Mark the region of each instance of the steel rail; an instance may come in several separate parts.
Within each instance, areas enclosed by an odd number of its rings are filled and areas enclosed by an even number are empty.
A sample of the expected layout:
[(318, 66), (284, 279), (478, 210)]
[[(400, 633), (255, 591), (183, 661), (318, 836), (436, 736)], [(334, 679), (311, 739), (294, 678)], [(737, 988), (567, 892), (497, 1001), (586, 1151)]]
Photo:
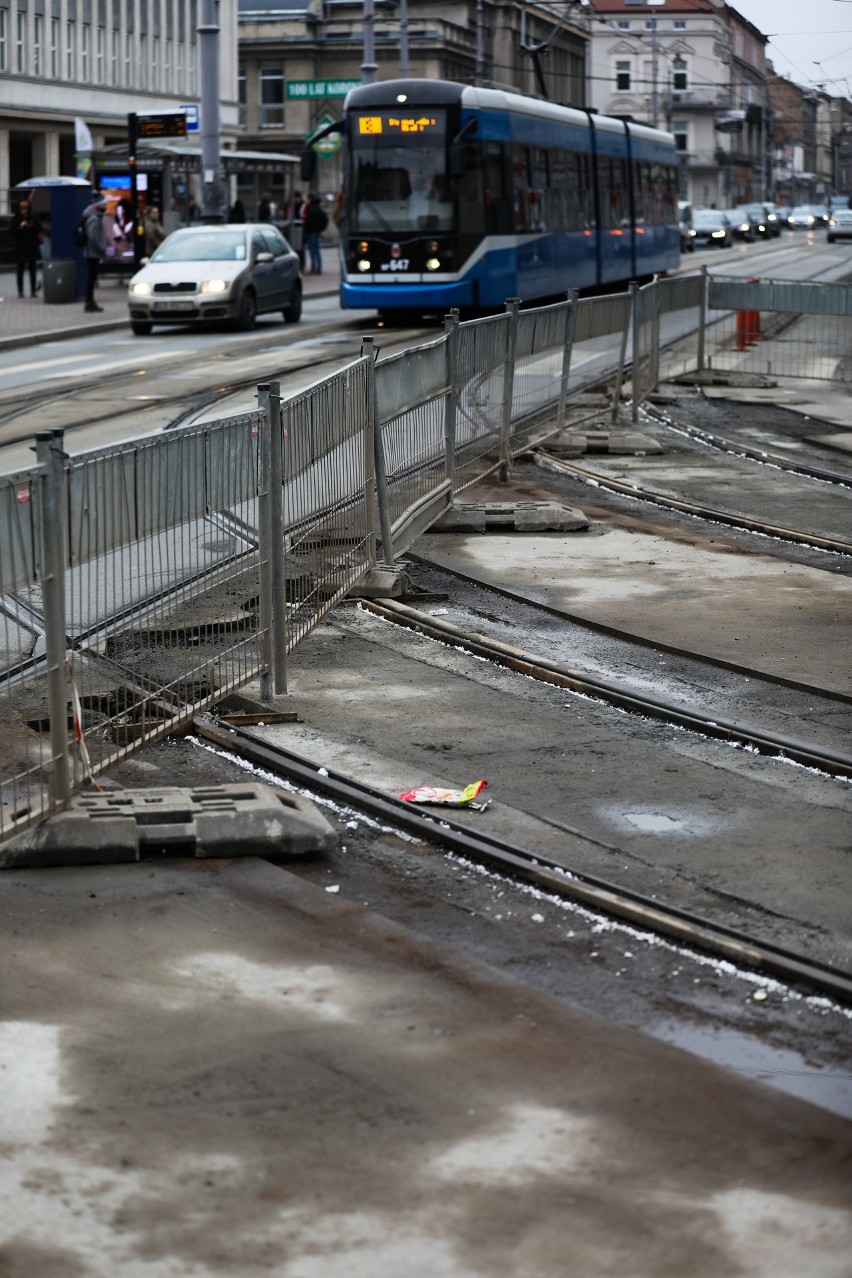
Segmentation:
[(360, 599), (360, 606), (376, 615), (454, 647), (462, 645), (473, 654), (531, 677), (595, 697), (624, 710), (660, 720), (724, 741), (749, 747), (765, 755), (785, 758), (839, 777), (852, 778), (852, 756), (826, 749), (695, 710), (689, 710), (674, 703), (629, 691), (614, 681), (535, 655), (422, 612), (393, 600)]
[(602, 475), (585, 467), (537, 452), (536, 457), (538, 464), (555, 471), (575, 475), (605, 490), (714, 522), (821, 550), (852, 556), (852, 543), (769, 524), (740, 515), (676, 498)]
[(609, 624), (588, 618), (522, 595), (503, 586), (488, 582), (463, 572), (459, 568), (437, 563), (421, 553), (411, 550), (405, 552), (408, 560), (445, 574), (474, 587), (568, 623), (594, 632), (612, 637), (622, 642), (698, 662), (705, 665), (743, 675), (762, 682), (852, 705), (852, 695), (831, 689), (825, 689), (777, 674), (760, 671), (746, 665), (719, 657), (693, 652), (661, 640), (648, 638)]
[(715, 435), (702, 429), (673, 420), (646, 404), (643, 409), (656, 423), (671, 431), (682, 434), (718, 451), (742, 457), (823, 482), (839, 486), (852, 487), (852, 475), (846, 474), (808, 465), (789, 458)]
[(200, 739), (246, 759), (304, 788), (327, 795), (341, 805), (363, 811), (393, 826), (499, 872), (629, 924), (662, 935), (700, 951), (845, 1002), (852, 1003), (852, 976), (840, 969), (750, 937), (736, 930), (677, 907), (662, 906), (655, 900), (592, 875), (571, 869), (491, 836), (476, 832), (408, 803), (384, 795), (369, 786), (315, 764), (280, 747), (269, 745), (239, 726), (222, 724), (210, 716), (196, 716), (192, 724)]

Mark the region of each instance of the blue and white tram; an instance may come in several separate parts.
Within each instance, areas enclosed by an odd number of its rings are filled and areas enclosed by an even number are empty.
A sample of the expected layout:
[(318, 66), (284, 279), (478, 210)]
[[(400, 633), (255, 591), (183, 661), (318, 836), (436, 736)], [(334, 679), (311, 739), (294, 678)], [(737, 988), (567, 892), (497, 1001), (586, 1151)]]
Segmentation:
[(679, 237), (674, 140), (671, 135), (642, 125), (504, 92), (424, 79), (390, 81), (357, 87), (348, 94), (344, 106), (345, 163), (340, 226), (342, 263), (341, 300), (343, 307), (441, 312), (453, 307), (480, 309), (498, 307), (511, 295), (526, 301), (648, 277), (679, 265)]

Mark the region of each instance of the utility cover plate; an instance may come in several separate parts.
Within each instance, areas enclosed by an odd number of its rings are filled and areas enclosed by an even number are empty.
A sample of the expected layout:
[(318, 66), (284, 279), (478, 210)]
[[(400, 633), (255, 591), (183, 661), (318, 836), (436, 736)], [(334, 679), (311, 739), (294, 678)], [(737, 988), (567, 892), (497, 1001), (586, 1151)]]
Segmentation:
[(253, 856), (276, 859), (330, 851), (338, 845), (336, 831), (308, 799), (259, 783), (185, 787), (158, 787), (81, 793), (73, 797), (68, 807), (0, 847), (0, 867), (10, 868), (115, 863), (179, 858)]

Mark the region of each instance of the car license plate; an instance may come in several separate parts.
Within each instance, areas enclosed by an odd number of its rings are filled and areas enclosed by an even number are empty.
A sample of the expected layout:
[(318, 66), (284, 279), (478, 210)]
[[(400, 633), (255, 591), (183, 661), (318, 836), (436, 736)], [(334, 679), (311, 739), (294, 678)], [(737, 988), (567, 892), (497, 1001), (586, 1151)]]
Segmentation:
[(185, 312), (194, 310), (195, 306), (194, 302), (187, 300), (181, 301), (163, 301), (154, 303), (154, 310), (159, 313), (170, 312)]

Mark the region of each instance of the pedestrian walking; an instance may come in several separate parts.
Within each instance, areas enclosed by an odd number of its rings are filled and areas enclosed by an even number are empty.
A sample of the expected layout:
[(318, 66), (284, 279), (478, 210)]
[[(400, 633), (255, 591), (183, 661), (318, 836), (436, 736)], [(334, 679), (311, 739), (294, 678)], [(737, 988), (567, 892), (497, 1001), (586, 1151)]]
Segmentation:
[(40, 285), (37, 279), (37, 267), (40, 256), (40, 245), (43, 240), (43, 231), (39, 221), (32, 212), (29, 200), (21, 199), (11, 227), (14, 245), (17, 279), (18, 298), (24, 298), (24, 282), (25, 272), (29, 274), (30, 296), (35, 297)]
[(160, 211), (158, 206), (152, 205), (146, 210), (143, 220), (144, 242), (144, 255), (150, 257), (166, 237), (166, 232), (160, 220)]
[(93, 202), (86, 211), (83, 218), (86, 235), (85, 251), (87, 269), (85, 305), (84, 309), (88, 312), (100, 312), (104, 309), (94, 301), (94, 292), (98, 277), (100, 265), (106, 255), (107, 247), (106, 233), (104, 225), (104, 216), (107, 206), (106, 199), (100, 199)]
[(311, 263), (310, 274), (322, 274), (322, 260), (320, 246), (320, 236), (326, 229), (328, 225), (328, 215), (322, 207), (318, 196), (312, 193), (309, 197), (304, 219), (304, 229), (306, 245)]

